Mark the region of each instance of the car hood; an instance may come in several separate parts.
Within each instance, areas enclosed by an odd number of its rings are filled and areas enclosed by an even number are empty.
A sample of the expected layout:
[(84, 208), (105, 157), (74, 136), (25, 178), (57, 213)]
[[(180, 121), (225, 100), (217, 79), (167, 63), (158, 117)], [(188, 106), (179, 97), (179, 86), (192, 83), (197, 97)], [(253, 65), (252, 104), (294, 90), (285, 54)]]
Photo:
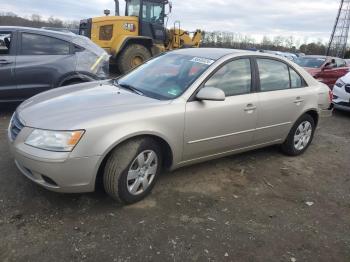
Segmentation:
[(350, 73), (347, 73), (346, 75), (338, 79), (342, 80), (345, 84), (350, 84)]
[(139, 95), (113, 85), (111, 81), (103, 81), (101, 82), (93, 82), (65, 87), (42, 93), (27, 100), (21, 104), (17, 111), (18, 115), (24, 125), (31, 127), (56, 130), (84, 129), (86, 123), (100, 117), (105, 117), (128, 111), (139, 110), (143, 108), (159, 105), (170, 102), (162, 101)]

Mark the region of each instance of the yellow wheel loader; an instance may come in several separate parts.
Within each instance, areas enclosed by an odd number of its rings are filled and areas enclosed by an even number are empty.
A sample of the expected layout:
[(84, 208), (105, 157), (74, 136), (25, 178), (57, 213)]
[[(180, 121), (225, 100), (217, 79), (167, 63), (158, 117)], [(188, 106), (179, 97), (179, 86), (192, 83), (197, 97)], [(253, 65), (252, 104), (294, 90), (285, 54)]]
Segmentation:
[[(124, 74), (153, 56), (165, 51), (181, 48), (190, 47), (199, 47), (202, 39), (202, 33), (200, 30), (190, 33), (180, 28), (180, 22), (175, 22), (173, 28), (167, 30), (166, 25), (168, 19), (168, 15), (171, 13), (172, 5), (168, 0), (126, 0), (126, 5), (125, 16), (119, 16), (119, 1), (115, 0), (115, 16), (110, 16), (110, 10), (105, 10), (105, 16), (86, 19), (80, 22), (79, 34), (88, 37), (95, 43), (106, 50), (111, 56), (111, 63), (117, 65), (120, 73)], [(168, 14), (165, 13), (168, 8)]]

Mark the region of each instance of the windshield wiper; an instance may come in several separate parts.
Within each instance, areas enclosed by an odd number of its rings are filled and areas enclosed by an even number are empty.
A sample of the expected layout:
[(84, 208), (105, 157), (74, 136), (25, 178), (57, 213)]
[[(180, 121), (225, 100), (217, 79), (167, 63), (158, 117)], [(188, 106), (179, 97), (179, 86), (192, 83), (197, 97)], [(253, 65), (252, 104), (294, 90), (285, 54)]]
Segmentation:
[(117, 81), (116, 81), (113, 83), (123, 88), (131, 91), (139, 95), (144, 96), (144, 93), (138, 89), (131, 85), (127, 84), (122, 84)]

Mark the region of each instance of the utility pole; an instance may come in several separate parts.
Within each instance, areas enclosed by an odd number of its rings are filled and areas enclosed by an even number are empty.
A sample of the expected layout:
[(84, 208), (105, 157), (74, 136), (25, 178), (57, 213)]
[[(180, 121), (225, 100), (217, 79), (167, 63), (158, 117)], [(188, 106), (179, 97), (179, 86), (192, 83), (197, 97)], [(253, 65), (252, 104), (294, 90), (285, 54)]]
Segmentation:
[(329, 43), (329, 44), (326, 55), (329, 56), (334, 56), (342, 58), (344, 58), (349, 34), (350, 20), (350, 0), (341, 0), (340, 6), (338, 12), (335, 23)]

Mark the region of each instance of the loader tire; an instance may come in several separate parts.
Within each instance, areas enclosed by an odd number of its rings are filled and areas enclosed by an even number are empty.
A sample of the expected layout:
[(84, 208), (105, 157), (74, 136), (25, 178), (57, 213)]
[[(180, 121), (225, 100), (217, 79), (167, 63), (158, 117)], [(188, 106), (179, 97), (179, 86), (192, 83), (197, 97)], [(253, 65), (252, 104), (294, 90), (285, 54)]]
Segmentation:
[(124, 74), (130, 71), (134, 68), (140, 65), (146, 61), (151, 58), (151, 53), (145, 46), (137, 44), (131, 44), (125, 48), (120, 55), (118, 61), (118, 67), (121, 74)]

